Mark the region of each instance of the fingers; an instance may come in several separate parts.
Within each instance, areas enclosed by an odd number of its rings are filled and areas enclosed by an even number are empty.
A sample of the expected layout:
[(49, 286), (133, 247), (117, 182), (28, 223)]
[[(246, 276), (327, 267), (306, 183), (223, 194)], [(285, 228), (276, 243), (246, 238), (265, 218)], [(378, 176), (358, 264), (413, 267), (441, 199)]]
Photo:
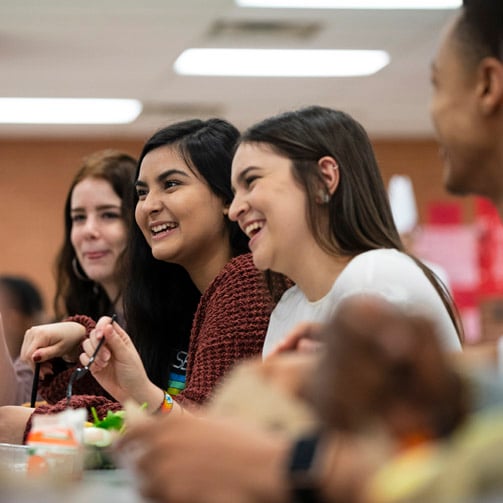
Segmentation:
[(47, 358), (44, 351), (40, 351), (35, 354), (37, 349), (46, 347), (49, 343), (50, 339), (49, 335), (44, 331), (44, 327), (33, 327), (26, 331), (20, 353), (20, 359), (25, 362), (34, 366), (34, 362), (45, 361)]
[(128, 419), (129, 415), (126, 415), (126, 429), (124, 434), (116, 441), (115, 448), (119, 453), (124, 465), (133, 469), (137, 470), (139, 460), (151, 449), (152, 439), (157, 439), (154, 443), (158, 442), (163, 433), (159, 429), (159, 424), (165, 424), (162, 420), (145, 415), (141, 421), (131, 424)]
[(167, 441), (171, 442), (175, 441), (172, 435), (167, 435), (168, 430), (172, 431), (183, 427), (185, 420), (190, 421), (195, 418), (191, 415), (183, 416), (174, 416), (170, 415), (151, 416), (147, 415), (140, 421), (136, 422), (131, 425), (127, 422), (127, 428), (124, 435), (118, 443), (119, 449), (128, 448), (132, 445), (137, 444), (150, 449)]
[(106, 327), (110, 325), (112, 325), (115, 327), (119, 327), (118, 323), (112, 323), (112, 318), (108, 316), (104, 316), (100, 318), (96, 324), (95, 328), (92, 332), (97, 331), (95, 332), (100, 332)]
[(109, 345), (113, 337), (114, 330), (120, 327), (118, 324), (112, 322), (112, 317), (104, 316), (99, 319), (94, 330), (91, 331), (88, 338), (83, 342), (82, 346), (84, 353), (80, 356), (80, 360), (83, 365), (87, 365), (89, 360), (96, 350), (100, 342), (103, 338), (107, 341), (100, 349), (98, 353), (95, 357), (93, 365), (95, 370), (105, 368), (112, 356)]
[(80, 360), (83, 365), (89, 364), (89, 359), (94, 353), (101, 339), (105, 339), (105, 343), (101, 348), (95, 358), (93, 365), (95, 371), (106, 367), (113, 356), (120, 359), (129, 353), (134, 346), (127, 332), (117, 323), (111, 323), (111, 317), (103, 317), (98, 322), (95, 329), (91, 331), (89, 338), (84, 341), (82, 345), (85, 353), (81, 355)]
[(50, 346), (46, 347), (37, 349), (32, 353), (30, 360), (26, 360), (34, 367), (34, 363), (46, 362), (59, 356), (60, 356), (60, 352), (57, 346)]
[(320, 341), (307, 338), (301, 338), (298, 342), (297, 351), (305, 353), (310, 353), (317, 352), (323, 349), (324, 343)]
[(54, 374), (53, 368), (51, 363), (50, 362), (46, 362), (41, 364), (39, 371), (39, 379), (43, 381), (46, 377)]
[(268, 358), (288, 351), (312, 351), (315, 347), (319, 348), (319, 343), (315, 346), (314, 344), (318, 339), (318, 333), (321, 327), (321, 324), (312, 322), (303, 322), (298, 325), (279, 343), (273, 349), (268, 356)]
[(88, 365), (91, 357), (95, 352), (103, 338), (106, 342), (101, 347), (99, 351), (95, 356), (93, 364), (93, 371), (105, 369), (112, 356), (112, 353), (107, 345), (112, 336), (113, 329), (110, 324), (109, 324), (102, 329), (96, 329), (91, 332), (89, 337), (83, 342), (82, 347), (84, 351), (80, 356), (80, 361), (82, 365)]
[[(128, 429), (121, 444), (121, 450), (131, 451), (132, 448), (135, 454), (133, 463), (137, 471), (150, 474), (154, 471), (156, 466), (163, 464), (169, 463), (169, 452), (176, 452), (172, 450), (177, 446), (176, 434), (174, 436), (172, 427), (176, 427), (177, 423), (176, 419), (173, 426), (171, 419), (168, 424), (166, 419), (156, 417), (145, 421)], [(171, 433), (167, 432), (171, 429)]]
[[(164, 450), (161, 453), (159, 448), (153, 444), (150, 444), (151, 448), (148, 452), (144, 452), (138, 459), (136, 465), (136, 470), (139, 475), (140, 485), (140, 491), (142, 495), (150, 500), (157, 501), (173, 501), (172, 492), (166, 485), (166, 470), (170, 470), (170, 461)], [(183, 500), (175, 499), (178, 502)]]
[[(33, 365), (33, 362), (44, 362), (54, 358), (74, 353), (80, 342), (85, 335), (85, 327), (75, 322), (63, 322), (58, 323), (35, 326), (26, 331), (20, 355), (22, 360)], [(73, 354), (73, 361), (77, 359), (77, 354)]]
[(46, 362), (47, 361), (60, 356), (61, 352), (59, 344), (54, 344), (51, 339), (50, 334), (43, 333), (37, 333), (37, 339), (33, 340), (32, 344), (29, 345), (22, 354), (21, 358), (27, 363), (34, 367), (34, 363)]
[[(113, 337), (117, 337), (125, 344), (132, 344), (129, 336), (125, 330), (115, 321), (112, 324), (112, 318), (108, 317), (102, 317), (96, 325), (95, 329), (91, 334), (94, 332), (98, 339), (100, 339), (102, 333), (113, 333)], [(111, 336), (107, 338), (107, 343), (111, 340)]]

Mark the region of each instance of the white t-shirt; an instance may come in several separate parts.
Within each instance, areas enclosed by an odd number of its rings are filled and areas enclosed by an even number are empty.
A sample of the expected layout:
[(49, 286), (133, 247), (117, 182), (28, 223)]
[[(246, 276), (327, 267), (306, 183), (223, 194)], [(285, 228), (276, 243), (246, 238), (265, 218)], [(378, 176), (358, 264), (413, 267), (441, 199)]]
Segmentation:
[(311, 303), (296, 285), (286, 291), (272, 312), (263, 348), (264, 357), (299, 323), (305, 321), (325, 322), (331, 316), (338, 304), (343, 298), (356, 294), (373, 294), (382, 297), (390, 302), (430, 317), (437, 328), (443, 346), (448, 350), (461, 350), (461, 345), (453, 323), (439, 295), (424, 273), (409, 256), (395, 249), (378, 249), (359, 254), (349, 262), (335, 281), (329, 292), (322, 298)]

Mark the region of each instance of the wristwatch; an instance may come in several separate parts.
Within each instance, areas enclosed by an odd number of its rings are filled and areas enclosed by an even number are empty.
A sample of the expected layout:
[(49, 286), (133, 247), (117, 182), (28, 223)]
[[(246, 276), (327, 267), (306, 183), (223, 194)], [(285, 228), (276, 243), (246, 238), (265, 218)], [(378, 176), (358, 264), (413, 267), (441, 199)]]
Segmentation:
[(320, 476), (321, 478), (319, 463), (316, 462), (319, 455), (321, 436), (320, 431), (303, 437), (296, 440), (291, 450), (288, 468), (288, 477), (293, 497), (294, 503), (322, 503), (323, 500), (319, 491)]

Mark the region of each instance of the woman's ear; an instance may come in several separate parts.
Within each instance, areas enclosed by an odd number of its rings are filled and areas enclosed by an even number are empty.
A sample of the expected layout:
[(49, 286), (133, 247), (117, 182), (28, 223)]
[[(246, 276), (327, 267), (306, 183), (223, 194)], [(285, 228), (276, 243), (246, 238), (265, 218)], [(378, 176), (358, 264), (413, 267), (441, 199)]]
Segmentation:
[(481, 112), (486, 116), (491, 115), (503, 105), (503, 64), (497, 59), (492, 57), (488, 57), (483, 59), (480, 63), (478, 71), (478, 85), (477, 87)]
[(339, 183), (340, 177), (339, 167), (337, 161), (333, 157), (329, 156), (325, 156), (320, 158), (318, 162), (319, 169), (329, 196), (333, 195), (336, 190)]

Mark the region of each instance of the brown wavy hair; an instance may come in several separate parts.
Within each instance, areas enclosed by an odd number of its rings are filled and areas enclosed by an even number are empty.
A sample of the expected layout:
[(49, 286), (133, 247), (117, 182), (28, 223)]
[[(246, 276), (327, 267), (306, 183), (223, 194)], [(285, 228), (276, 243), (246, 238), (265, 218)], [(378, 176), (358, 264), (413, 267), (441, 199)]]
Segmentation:
[[(83, 159), (82, 164), (71, 183), (66, 199), (64, 210), (64, 240), (57, 257), (55, 266), (56, 286), (56, 292), (53, 304), (56, 320), (75, 314), (85, 314), (95, 319), (113, 312), (113, 303), (115, 299), (110, 299), (102, 287), (91, 281), (86, 281), (78, 277), (72, 263), (76, 257), (75, 252), (70, 239), (72, 226), (71, 213), (71, 199), (73, 191), (76, 185), (85, 179), (90, 178), (102, 179), (108, 182), (122, 202), (121, 211), (128, 234), (131, 226), (130, 213), (131, 196), (137, 163), (135, 159), (128, 154), (110, 149), (96, 152)], [(119, 259), (118, 271), (122, 266)]]

